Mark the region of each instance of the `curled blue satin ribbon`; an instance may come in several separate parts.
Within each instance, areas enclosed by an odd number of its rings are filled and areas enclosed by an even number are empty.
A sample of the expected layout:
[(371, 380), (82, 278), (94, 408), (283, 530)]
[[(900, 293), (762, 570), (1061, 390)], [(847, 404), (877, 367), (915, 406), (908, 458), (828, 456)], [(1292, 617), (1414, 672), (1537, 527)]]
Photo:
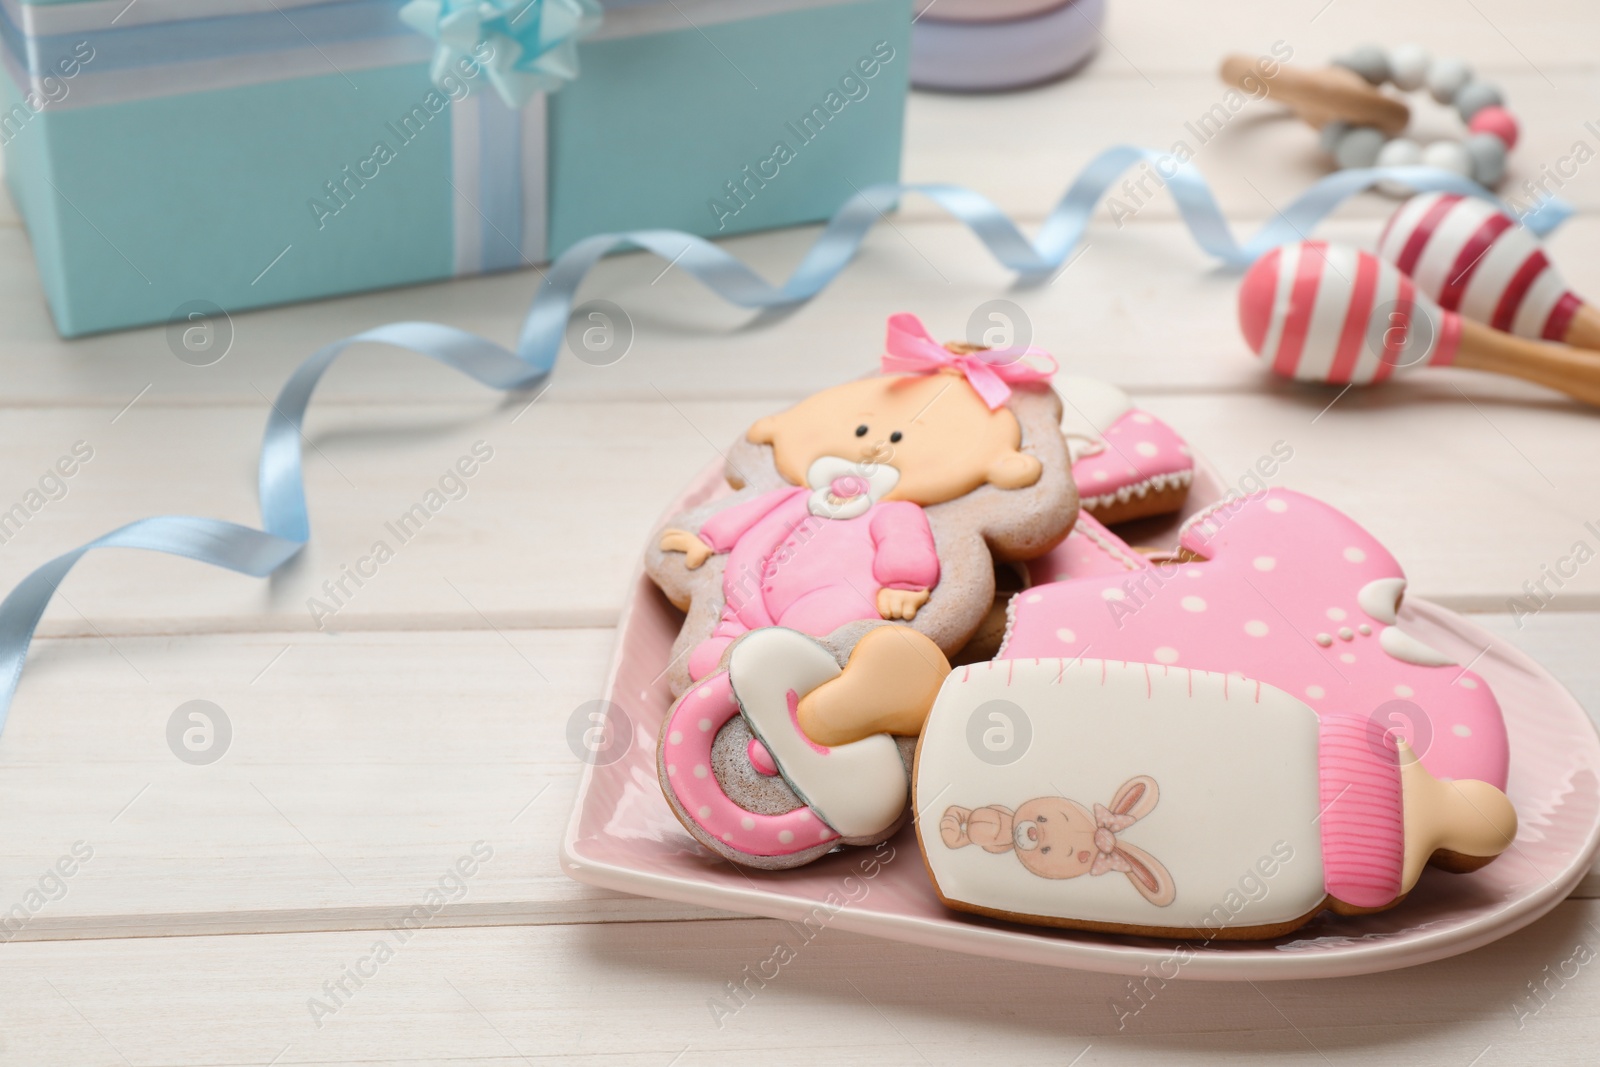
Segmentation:
[[(998, 262), (1027, 280), (1042, 280), (1061, 267), (1083, 237), (1096, 205), (1126, 169), (1144, 162), (1157, 169), (1200, 249), (1228, 266), (1242, 269), (1273, 247), (1299, 240), (1349, 196), (1389, 179), (1422, 191), (1454, 192), (1503, 205), (1486, 189), (1452, 172), (1417, 166), (1343, 170), (1316, 182), (1241, 245), (1234, 237), (1202, 176), (1185, 162), (1169, 178), (1161, 168), (1173, 161), (1166, 153), (1119, 145), (1096, 157), (1069, 187), (1031, 241), (990, 200), (967, 188), (945, 184), (882, 184), (863, 189), (843, 204), (784, 284), (775, 287), (741, 261), (702, 238), (678, 231), (650, 230), (592, 236), (572, 246), (552, 264), (526, 318), (515, 351), (454, 327), (422, 322), (392, 323), (337, 341), (315, 352), (291, 374), (275, 401), (265, 429), (259, 467), (259, 491), (263, 529), (196, 516), (157, 516), (134, 521), (53, 559), (26, 576), (0, 604), (0, 730), (4, 726), (37, 624), (60, 582), (86, 553), (97, 548), (137, 548), (185, 557), (256, 577), (268, 576), (300, 551), (311, 537), (302, 472), (301, 427), (314, 390), (328, 367), (352, 344), (375, 343), (413, 351), (462, 372), (494, 390), (526, 389), (539, 385), (552, 373), (577, 287), (598, 259), (620, 250), (641, 248), (675, 264), (728, 302), (751, 310), (784, 307), (808, 301), (840, 274), (885, 210), (907, 193), (924, 195), (971, 229)], [(1537, 236), (1550, 232), (1571, 214), (1571, 207), (1552, 198), (1521, 220)]]

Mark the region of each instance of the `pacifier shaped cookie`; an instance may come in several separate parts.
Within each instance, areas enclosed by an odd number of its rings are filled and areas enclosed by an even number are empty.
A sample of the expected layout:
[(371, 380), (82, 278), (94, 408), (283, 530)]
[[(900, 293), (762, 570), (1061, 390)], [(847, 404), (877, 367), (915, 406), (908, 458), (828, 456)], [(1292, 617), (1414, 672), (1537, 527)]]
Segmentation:
[(736, 638), (763, 627), (782, 626), (821, 638), (852, 622), (901, 621), (928, 635), (946, 655), (955, 654), (976, 630), (994, 600), (994, 560), (1025, 560), (1048, 551), (1066, 535), (1078, 513), (1057, 397), (1047, 385), (1055, 362), (1041, 352), (989, 356), (984, 349), (936, 343), (912, 315), (892, 317), (880, 374), (824, 390), (784, 412), (758, 420), (728, 453), (727, 479), (739, 492), (672, 519), (647, 551), (646, 572), (687, 615), (667, 678), (675, 695), (712, 673)]
[[(1131, 550), (1102, 551), (1103, 565), (1092, 569), (1088, 553), (1072, 579), (1035, 586), (1015, 597), (1001, 659), (1089, 656), (1235, 673), (1281, 687), (1322, 713), (1358, 713), (1398, 732), (1432, 773), (1443, 778), (1477, 779), (1503, 789), (1510, 760), (1501, 708), (1484, 679), (1407, 631), (1398, 614), (1407, 579), (1397, 561), (1370, 533), (1338, 510), (1304, 494), (1274, 489), (1249, 496), (1228, 498), (1190, 518), (1179, 535), (1179, 560), (1150, 560)], [(1120, 545), (1113, 532), (1081, 525), (1084, 547)]]
[(951, 908), (1017, 921), (1120, 933), (1224, 939), (1271, 938), (1292, 931), (1326, 908), (1349, 915), (1388, 908), (1410, 893), (1428, 862), (1453, 871), (1475, 870), (1509, 847), (1516, 833), (1516, 815), (1501, 790), (1480, 781), (1439, 782), (1429, 775), (1405, 745), (1363, 713), (1342, 711), (1322, 715), (1284, 691), (1251, 679), (1161, 665), (1082, 659), (1002, 660), (958, 668), (944, 682), (918, 744), (913, 803), (920, 844), (938, 896)]
[(766, 627), (734, 640), (720, 669), (697, 682), (669, 709), (658, 745), (658, 772), (663, 791), (678, 819), (702, 845), (738, 864), (765, 869), (799, 867), (843, 845), (871, 845), (890, 837), (906, 819), (911, 748), (949, 666), (933, 641), (905, 625), (880, 623), (851, 626), (826, 643), (782, 627)]

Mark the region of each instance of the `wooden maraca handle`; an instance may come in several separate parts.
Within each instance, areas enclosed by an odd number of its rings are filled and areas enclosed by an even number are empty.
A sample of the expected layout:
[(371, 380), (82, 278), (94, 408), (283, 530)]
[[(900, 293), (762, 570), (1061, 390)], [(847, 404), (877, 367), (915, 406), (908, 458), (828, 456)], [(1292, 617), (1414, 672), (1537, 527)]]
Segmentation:
[(1470, 320), (1461, 319), (1460, 342), (1453, 361), (1453, 365), (1516, 377), (1555, 389), (1589, 405), (1600, 407), (1600, 356), (1564, 345), (1528, 340), (1504, 333)]
[(1600, 350), (1600, 313), (1588, 304), (1584, 304), (1577, 310), (1562, 337), (1563, 343), (1587, 350)]
[(1263, 75), (1256, 58), (1235, 54), (1224, 58), (1220, 72), (1225, 82), (1253, 96), (1260, 96), (1264, 87), (1268, 96), (1288, 106), (1310, 124), (1319, 128), (1332, 121), (1375, 127), (1390, 135), (1402, 133), (1410, 122), (1409, 108), (1404, 102), (1384, 94), (1356, 73), (1338, 66), (1312, 71), (1281, 64), (1270, 78)]

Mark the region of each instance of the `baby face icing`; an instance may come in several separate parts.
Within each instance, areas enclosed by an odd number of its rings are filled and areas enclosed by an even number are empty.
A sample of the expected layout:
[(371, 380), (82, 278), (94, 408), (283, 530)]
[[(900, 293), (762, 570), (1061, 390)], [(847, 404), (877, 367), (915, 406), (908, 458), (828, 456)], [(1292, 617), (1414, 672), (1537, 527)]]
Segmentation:
[(959, 498), (987, 483), (1002, 489), (1026, 488), (1039, 480), (1040, 460), (1021, 451), (1021, 429), (1014, 414), (1004, 406), (991, 411), (959, 373), (946, 372), (926, 375), (874, 377), (840, 385), (811, 396), (785, 412), (758, 420), (746, 434), (751, 443), (772, 445), (777, 470), (789, 483), (806, 486), (820, 493), (818, 503), (839, 507), (858, 499), (862, 509), (881, 500), (903, 500), (927, 507)]

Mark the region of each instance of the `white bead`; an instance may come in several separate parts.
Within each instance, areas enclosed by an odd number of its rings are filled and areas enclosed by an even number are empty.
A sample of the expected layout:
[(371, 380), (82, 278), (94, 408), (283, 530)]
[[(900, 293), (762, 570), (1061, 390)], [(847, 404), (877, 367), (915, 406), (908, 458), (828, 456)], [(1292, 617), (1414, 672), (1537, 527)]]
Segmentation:
[(1388, 57), (1390, 78), (1397, 87), (1405, 91), (1411, 91), (1421, 87), (1430, 67), (1430, 58), (1428, 53), (1419, 46), (1409, 44), (1398, 46), (1391, 50)]
[(1472, 160), (1466, 149), (1457, 141), (1437, 141), (1425, 147), (1422, 151), (1421, 162), (1425, 165), (1452, 171), (1466, 177), (1472, 177)]
[(1442, 104), (1449, 104), (1453, 102), (1455, 95), (1471, 78), (1471, 70), (1464, 61), (1456, 58), (1437, 58), (1431, 63), (1426, 78), (1426, 83), (1430, 93), (1436, 101)]
[(1378, 154), (1377, 166), (1396, 166), (1415, 165), (1421, 160), (1423, 152), (1420, 144), (1410, 138), (1398, 137), (1385, 143)]
[(1335, 120), (1327, 123), (1320, 129), (1319, 138), (1321, 147), (1329, 155), (1335, 154), (1339, 142), (1350, 128), (1348, 124), (1341, 121)]
[[(1402, 137), (1387, 141), (1380, 150), (1375, 164), (1380, 167), (1418, 165), (1422, 160), (1422, 146), (1409, 138)], [(1387, 195), (1399, 198), (1409, 197), (1413, 192), (1411, 187), (1400, 182), (1392, 180), (1386, 180), (1379, 183), (1377, 188)]]

